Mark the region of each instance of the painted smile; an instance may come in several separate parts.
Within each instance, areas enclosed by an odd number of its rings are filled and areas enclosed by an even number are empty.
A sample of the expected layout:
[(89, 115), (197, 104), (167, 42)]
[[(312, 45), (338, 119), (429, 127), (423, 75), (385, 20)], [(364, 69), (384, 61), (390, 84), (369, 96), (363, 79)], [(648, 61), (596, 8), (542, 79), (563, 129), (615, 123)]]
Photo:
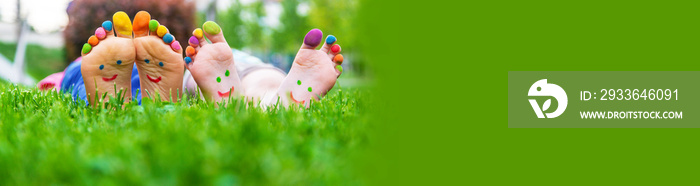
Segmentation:
[(229, 91), (222, 93), (221, 91), (217, 91), (218, 95), (223, 98), (226, 97), (228, 97), (229, 96), (232, 91), (233, 93), (234, 87), (232, 87)]
[(155, 83), (157, 83), (161, 81), (161, 77), (155, 78), (155, 79), (151, 77), (147, 74), (147, 78), (151, 81)]
[(103, 77), (102, 79), (106, 82), (110, 82), (109, 81), (115, 80), (118, 75), (119, 74), (117, 74), (113, 75), (111, 78), (107, 78)]
[(301, 101), (297, 101), (293, 96), (292, 92), (290, 90), (290, 96), (291, 100), (295, 102), (296, 103), (305, 104), (305, 100)]

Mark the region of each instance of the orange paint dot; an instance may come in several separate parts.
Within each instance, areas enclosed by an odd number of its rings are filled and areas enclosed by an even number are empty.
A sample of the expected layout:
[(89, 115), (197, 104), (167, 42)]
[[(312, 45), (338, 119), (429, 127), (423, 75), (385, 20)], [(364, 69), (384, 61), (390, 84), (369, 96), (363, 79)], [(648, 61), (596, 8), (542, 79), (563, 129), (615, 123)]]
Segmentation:
[(196, 53), (195, 49), (191, 46), (188, 46), (186, 49), (186, 55), (190, 56), (195, 54)]
[(339, 64), (343, 64), (342, 63), (344, 59), (342, 55), (343, 54), (339, 54), (337, 55), (333, 58), (333, 62), (334, 61)]
[(93, 46), (97, 45), (99, 43), (99, 39), (95, 36), (94, 35), (92, 36), (88, 39), (88, 43)]

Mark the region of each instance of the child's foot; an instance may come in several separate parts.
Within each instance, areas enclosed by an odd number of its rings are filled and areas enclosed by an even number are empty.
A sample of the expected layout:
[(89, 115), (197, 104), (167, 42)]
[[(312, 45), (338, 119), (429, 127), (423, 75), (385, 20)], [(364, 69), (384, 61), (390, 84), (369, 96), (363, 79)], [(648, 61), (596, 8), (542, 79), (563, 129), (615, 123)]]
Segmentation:
[[(84, 81), (86, 93), (90, 105), (94, 105), (96, 95), (101, 97), (106, 91), (108, 95), (104, 101), (108, 100), (110, 95), (112, 97), (117, 97), (117, 92), (121, 91), (125, 101), (131, 101), (131, 75), (135, 56), (134, 45), (132, 39), (132, 28), (131, 21), (127, 14), (121, 11), (113, 14), (113, 23), (109, 21), (105, 21), (100, 28), (97, 28), (94, 35), (88, 39), (88, 43), (84, 44), (82, 51), (82, 58), (81, 71)], [(113, 35), (116, 30), (116, 36)]]
[[(208, 21), (203, 24), (202, 29), (197, 29), (193, 31), (193, 36), (188, 40), (189, 45), (186, 50), (186, 55), (185, 59), (186, 65), (200, 89), (205, 100), (218, 102), (225, 99), (241, 96), (242, 94), (240, 83), (240, 79), (234, 66), (233, 53), (225, 39), (219, 25), (212, 21)], [(203, 34), (212, 42), (210, 44), (204, 39)]]
[(184, 62), (182, 56), (182, 51), (180, 43), (176, 41), (173, 35), (169, 33), (167, 28), (163, 25), (159, 25), (158, 21), (152, 20), (150, 14), (145, 11), (139, 11), (134, 18), (134, 44), (136, 48), (136, 63), (140, 79), (141, 95), (144, 97), (156, 97), (156, 95), (160, 95), (161, 100), (167, 101), (172, 98), (172, 102), (177, 102), (182, 95), (182, 87), (184, 71)]
[(319, 99), (327, 93), (334, 85), (338, 77), (342, 72), (342, 68), (340, 65), (344, 59), (339, 53), (341, 50), (339, 45), (335, 44), (336, 40), (335, 36), (329, 35), (326, 39), (320, 51), (315, 49), (322, 41), (323, 35), (319, 29), (314, 29), (306, 34), (301, 48), (298, 52), (287, 76), (283, 81), (277, 93), (281, 101), (286, 106), (290, 103), (297, 103), (309, 107), (312, 98)]

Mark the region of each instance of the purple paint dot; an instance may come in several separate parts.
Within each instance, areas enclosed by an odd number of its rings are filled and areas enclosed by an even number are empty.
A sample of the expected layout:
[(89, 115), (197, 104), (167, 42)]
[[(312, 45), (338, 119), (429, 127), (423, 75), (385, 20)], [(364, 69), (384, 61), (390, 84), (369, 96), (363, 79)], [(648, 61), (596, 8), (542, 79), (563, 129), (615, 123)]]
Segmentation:
[(307, 33), (304, 39), (304, 42), (306, 45), (314, 47), (319, 45), (321, 42), (323, 34), (321, 30), (317, 29), (313, 29)]

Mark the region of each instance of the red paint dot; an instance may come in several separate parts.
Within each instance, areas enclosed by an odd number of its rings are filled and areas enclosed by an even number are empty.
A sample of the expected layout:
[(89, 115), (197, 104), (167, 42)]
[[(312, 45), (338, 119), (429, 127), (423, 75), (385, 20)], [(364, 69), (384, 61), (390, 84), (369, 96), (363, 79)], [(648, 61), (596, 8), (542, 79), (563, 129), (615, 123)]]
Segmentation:
[(335, 53), (339, 52), (340, 50), (340, 46), (336, 44), (337, 45), (333, 45), (331, 48), (331, 51)]

